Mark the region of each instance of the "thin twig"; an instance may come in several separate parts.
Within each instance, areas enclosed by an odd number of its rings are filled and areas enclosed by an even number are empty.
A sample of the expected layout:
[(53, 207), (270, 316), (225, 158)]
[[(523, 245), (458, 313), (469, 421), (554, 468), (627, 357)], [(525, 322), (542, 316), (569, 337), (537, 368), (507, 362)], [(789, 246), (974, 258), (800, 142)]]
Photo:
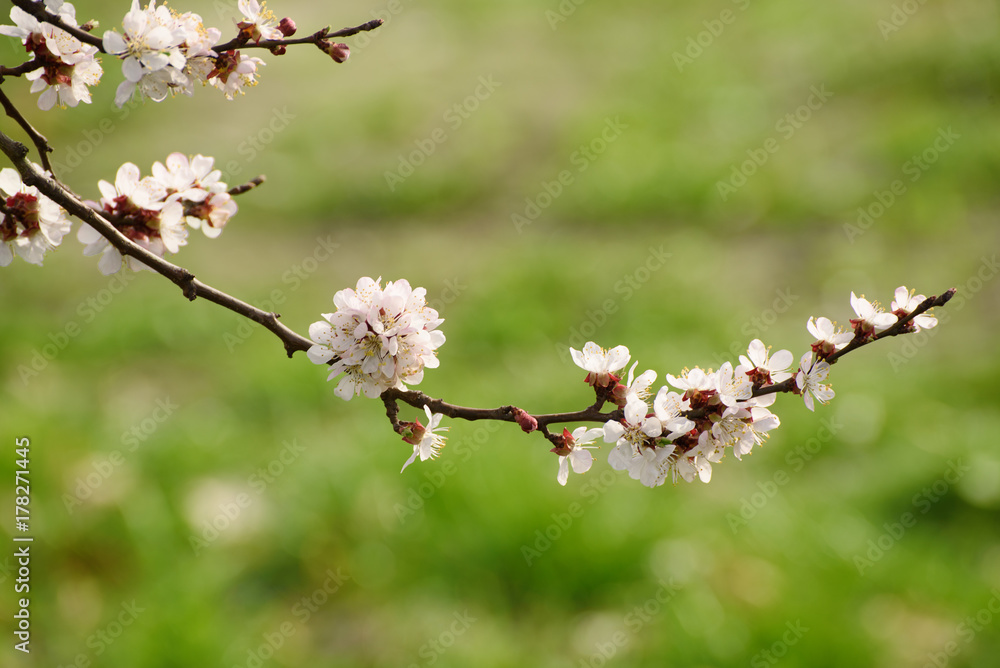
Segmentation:
[(265, 182), (266, 178), (264, 175), (260, 175), (255, 177), (246, 183), (229, 189), (228, 194), (235, 197), (245, 193), (259, 186)]
[(383, 24), (383, 19), (375, 19), (360, 25), (331, 32), (329, 28), (325, 28), (306, 37), (290, 39), (262, 40), (258, 42), (248, 41), (246, 36), (241, 35), (221, 45), (217, 45), (212, 49), (218, 53), (235, 49), (256, 48), (270, 49), (279, 46), (288, 46), (302, 44), (318, 44), (322, 41), (337, 37), (345, 37), (376, 29)]
[(50, 173), (52, 173), (52, 168), (48, 158), (48, 154), (53, 149), (47, 144), (47, 139), (32, 126), (23, 116), (12, 103), (0, 87), (0, 101), (7, 115), (16, 121), (32, 140), (38, 153), (42, 167)]

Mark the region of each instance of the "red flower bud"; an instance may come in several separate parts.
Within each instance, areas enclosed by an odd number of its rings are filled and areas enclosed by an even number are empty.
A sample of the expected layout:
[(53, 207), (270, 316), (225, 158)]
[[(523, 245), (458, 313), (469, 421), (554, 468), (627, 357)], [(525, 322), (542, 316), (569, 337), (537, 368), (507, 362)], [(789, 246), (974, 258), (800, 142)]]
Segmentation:
[(290, 18), (286, 17), (281, 19), (278, 26), (278, 30), (286, 37), (290, 37), (296, 32), (297, 28), (295, 22)]
[(346, 44), (340, 43), (333, 43), (335, 44), (330, 44), (328, 48), (324, 49), (336, 63), (344, 63), (350, 56), (350, 49)]
[(530, 433), (534, 431), (539, 427), (536, 419), (520, 408), (513, 407), (513, 415), (515, 420), (525, 433)]

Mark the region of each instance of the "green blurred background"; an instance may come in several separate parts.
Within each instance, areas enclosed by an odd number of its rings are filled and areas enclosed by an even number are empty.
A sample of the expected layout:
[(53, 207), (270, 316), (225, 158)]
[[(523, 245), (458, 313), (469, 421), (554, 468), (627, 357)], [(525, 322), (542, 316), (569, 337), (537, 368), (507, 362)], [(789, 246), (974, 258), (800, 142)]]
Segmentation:
[[(214, 90), (119, 112), (110, 103), (121, 74), (109, 58), (92, 105), (40, 114), (22, 81), (3, 86), (52, 140), (63, 179), (87, 198), (126, 160), (148, 167), (173, 151), (214, 155), (232, 185), (264, 172), (267, 185), (239, 199), (240, 213), (216, 242), (195, 233), (175, 260), (212, 285), (257, 304), (275, 303), (286, 324), (303, 333), (358, 276), (407, 277), (440, 309), (448, 341), (419, 389), (466, 406), (517, 404), (532, 412), (575, 410), (591, 401), (566, 346), (626, 344), (641, 366), (664, 374), (734, 359), (754, 336), (800, 355), (811, 341), (803, 325), (811, 314), (847, 321), (851, 289), (887, 304), (898, 284), (932, 295), (954, 285), (960, 291), (932, 333), (865, 348), (834, 367), (835, 400), (811, 413), (792, 395), (777, 400), (782, 426), (752, 457), (717, 464), (712, 482), (647, 489), (609, 470), (603, 448), (592, 471), (560, 488), (547, 443), (511, 427), (454, 421), (441, 458), (398, 471), (411, 449), (390, 431), (379, 401), (336, 399), (324, 373), (300, 355), (288, 361), (274, 336), (207, 302), (187, 303), (172, 284), (151, 274), (102, 277), (72, 237), (39, 268), (17, 261), (0, 273), (1, 507), (13, 513), (14, 437), (31, 437), (33, 654), (14, 652), (10, 614), (0, 615), (2, 665), (117, 666), (995, 666), (1000, 650), (1000, 473), (997, 344), (1000, 141), (998, 8), (995, 2), (632, 2), (394, 1), (271, 4), (307, 31), (387, 18), (380, 31), (348, 39), (354, 54), (342, 67), (305, 47), (266, 61), (260, 85), (232, 104)], [(79, 3), (78, 17), (116, 26), (127, 3)], [(207, 24), (230, 25), (236, 3), (176, 4), (201, 13)], [(3, 610), (15, 609), (13, 547), (0, 556)], [(20, 63), (21, 52), (7, 39), (3, 63)]]

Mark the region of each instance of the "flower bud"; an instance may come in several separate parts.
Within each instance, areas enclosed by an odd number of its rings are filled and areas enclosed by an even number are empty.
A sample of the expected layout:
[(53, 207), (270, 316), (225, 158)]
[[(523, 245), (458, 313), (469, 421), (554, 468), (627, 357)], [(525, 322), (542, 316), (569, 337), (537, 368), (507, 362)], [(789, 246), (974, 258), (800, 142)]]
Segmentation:
[(534, 431), (538, 428), (537, 420), (525, 411), (517, 407), (513, 407), (513, 415), (515, 420), (525, 433), (530, 433)]
[(287, 49), (285, 45), (276, 45), (270, 47), (270, 51), (273, 55), (277, 56), (284, 55)]
[(286, 17), (281, 19), (278, 26), (278, 30), (286, 37), (290, 37), (296, 32), (297, 28), (295, 22), (290, 18)]
[(560, 456), (568, 456), (572, 451), (572, 444), (574, 443), (574, 439), (568, 429), (564, 428), (563, 432), (561, 435), (553, 437), (551, 440), (556, 445), (550, 451)]
[(350, 56), (350, 49), (345, 43), (330, 43), (325, 41), (321, 43), (320, 48), (330, 56), (336, 63), (344, 63)]
[(417, 418), (414, 422), (402, 421), (399, 424), (399, 432), (403, 441), (412, 445), (419, 444), (424, 436), (426, 429)]

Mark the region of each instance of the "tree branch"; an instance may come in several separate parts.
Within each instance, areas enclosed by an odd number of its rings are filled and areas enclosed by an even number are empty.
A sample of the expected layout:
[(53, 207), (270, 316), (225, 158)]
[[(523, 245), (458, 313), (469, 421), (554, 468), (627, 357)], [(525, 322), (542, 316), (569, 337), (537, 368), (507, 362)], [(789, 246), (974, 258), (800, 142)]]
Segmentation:
[(0, 102), (8, 116), (15, 120), (32, 140), (38, 153), (42, 167), (46, 170), (52, 173), (52, 168), (48, 158), (48, 153), (52, 152), (52, 148), (48, 145), (46, 138), (34, 128), (23, 116), (12, 103), (0, 87)]
[(199, 281), (188, 271), (150, 252), (128, 239), (100, 214), (84, 204), (77, 196), (39, 170), (26, 159), (28, 148), (0, 132), (0, 151), (6, 154), (20, 174), (25, 184), (35, 186), (41, 193), (96, 230), (110, 242), (124, 256), (133, 257), (179, 286), (186, 297), (192, 301), (199, 297), (219, 305), (262, 325), (281, 340), (289, 357), (298, 351), (305, 351), (313, 345), (312, 341), (300, 335), (279, 321), (279, 314), (264, 311)]
[(60, 16), (51, 13), (46, 10), (44, 2), (29, 0), (11, 0), (12, 4), (33, 16), (39, 21), (48, 23), (61, 29), (75, 37), (81, 42), (95, 46), (102, 52), (104, 52), (102, 40), (94, 35), (79, 28), (71, 26), (64, 22)]

